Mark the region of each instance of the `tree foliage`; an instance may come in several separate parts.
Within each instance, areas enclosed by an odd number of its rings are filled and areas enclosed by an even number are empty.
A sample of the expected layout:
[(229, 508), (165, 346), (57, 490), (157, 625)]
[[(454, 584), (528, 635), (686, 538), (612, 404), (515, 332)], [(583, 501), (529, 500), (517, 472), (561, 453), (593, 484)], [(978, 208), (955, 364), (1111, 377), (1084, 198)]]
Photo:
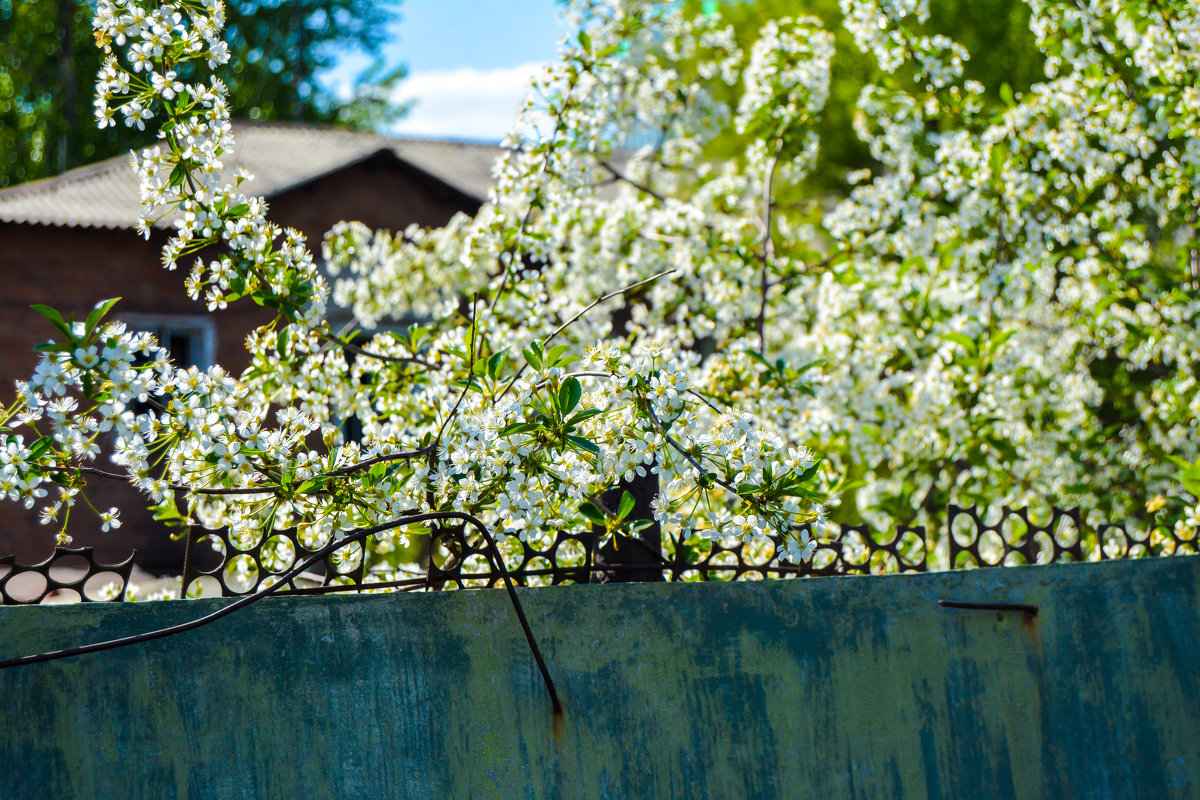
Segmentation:
[[(791, 0), (688, 0), (685, 14), (692, 18), (713, 13), (732, 28), (738, 46), (748, 51), (766, 22), (803, 13), (817, 18), (834, 37), (835, 56), (831, 66), (830, 96), (815, 126), (821, 145), (817, 163), (802, 187), (801, 195), (832, 192), (840, 196), (847, 191), (846, 174), (877, 165), (865, 141), (852, 134), (861, 90), (885, 77), (875, 58), (857, 48), (853, 35), (842, 25), (843, 15), (838, 0), (807, 0), (801, 12)], [(1042, 55), (1029, 28), (1029, 9), (1024, 3), (1007, 0), (932, 0), (923, 30), (944, 34), (963, 45), (972, 56), (964, 66), (964, 77), (980, 82), (990, 100), (999, 101), (1003, 87), (1016, 92), (1025, 91), (1042, 77)], [(740, 83), (710, 82), (707, 87), (718, 98), (735, 108), (741, 89)], [(745, 142), (725, 138), (712, 142), (712, 157), (723, 158), (744, 148)], [(901, 67), (901, 76), (911, 77), (911, 69)]]
[[(113, 32), (132, 6), (101, 3), (100, 40), (115, 53), (101, 78), (101, 124), (129, 123), (160, 108), (170, 117), (158, 144), (135, 157), (150, 220), (170, 213), (180, 222), (163, 255), (168, 266), (208, 245), (223, 252), (191, 266), (187, 291), (213, 309), (250, 299), (279, 313), (249, 340), (253, 364), (240, 376), (176, 368), (149, 337), (102, 322), (104, 308), (80, 324), (44, 311), (61, 333), (9, 412), (0, 488), (61, 522), (85, 487), (100, 431), (117, 431), (117, 462), (167, 517), (184, 525), (227, 526), (251, 544), (279, 527), (296, 527), (315, 541), (424, 512), (470, 515), (502, 535), (533, 541), (593, 524), (612, 537), (657, 521), (671, 547), (730, 537), (757, 544), (771, 531), (787, 535), (790, 558), (809, 557), (828, 498), (838, 521), (938, 525), (944, 503), (1080, 503), (1096, 521), (1167, 522), (1196, 535), (1200, 282), (1195, 225), (1200, 213), (1200, 92), (1196, 92), (1200, 14), (1191, 3), (1029, 2), (1030, 23), (1046, 74), (1027, 89), (989, 88), (966, 75), (967, 49), (935, 29), (923, 0), (842, 0), (843, 24), (878, 72), (860, 96), (854, 125), (875, 166), (852, 175), (842, 203), (794, 202), (817, 167), (837, 39), (816, 17), (769, 19), (747, 48), (721, 16), (633, 0), (572, 3), (579, 39), (543, 77), (502, 162), (488, 204), (438, 230), (372, 231), (350, 221), (329, 232), (323, 255), (334, 285), (328, 288), (301, 236), (266, 222), (262, 203), (215, 165), (233, 143), (221, 86), (176, 82), (175, 65), (220, 54), (220, 5), (208, 0), (151, 9), (148, 25), (171, 36), (161, 56), (118, 47)], [(652, 519), (638, 520), (627, 502), (605, 503), (608, 489), (644, 473), (658, 478)], [(353, 340), (324, 321), (329, 298), (354, 310), (371, 338)], [(376, 562), (399, 569), (408, 556), (399, 533), (372, 544)], [(364, 438), (345, 442), (339, 423), (358, 417)], [(379, 323), (400, 317), (423, 321), (400, 334)], [(135, 414), (130, 403), (150, 398), (156, 410)], [(638, 136), (649, 143), (632, 154), (621, 148)], [(719, 159), (711, 153), (732, 141), (741, 147)]]
[[(306, 120), (366, 129), (382, 126), (403, 114), (406, 106), (389, 102), (386, 91), (405, 75), (403, 67), (388, 67), (380, 60), (359, 78), (353, 98), (343, 102), (317, 80), (317, 74), (330, 66), (335, 54), (353, 49), (378, 56), (388, 23), (396, 19), (395, 0), (360, 2), (349, 0), (244, 0), (228, 4), (231, 61), (222, 74), (240, 116), (264, 120)], [(121, 127), (96, 130), (93, 111), (93, 88), (102, 53), (95, 47), (91, 23), (96, 4), (93, 0), (39, 0), (35, 2), (0, 1), (0, 187), (37, 179), (147, 144), (153, 140), (153, 131)]]
[(276, 119), (343, 124), (366, 128), (392, 121), (403, 112), (403, 107), (372, 104), (375, 115), (385, 110), (393, 116), (373, 117), (362, 103), (378, 96), (376, 89), (388, 89), (406, 74), (403, 67), (388, 69), (379, 60), (361, 77), (356, 103), (339, 101), (317, 79), (318, 74), (332, 66), (338, 56), (352, 49), (378, 57), (382, 45), (387, 41), (389, 25), (396, 19), (395, 0), (365, 3), (358, 0), (235, 0), (226, 3), (227, 25), (225, 36), (231, 60), (221, 72), (228, 85), (230, 106), (252, 119)]

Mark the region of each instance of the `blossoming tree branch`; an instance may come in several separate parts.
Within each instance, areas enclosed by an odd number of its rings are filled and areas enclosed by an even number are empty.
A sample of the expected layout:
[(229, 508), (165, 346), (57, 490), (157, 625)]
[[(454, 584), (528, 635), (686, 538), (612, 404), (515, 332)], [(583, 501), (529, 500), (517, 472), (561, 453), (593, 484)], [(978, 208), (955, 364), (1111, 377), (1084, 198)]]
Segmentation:
[[(249, 176), (222, 162), (234, 143), (219, 69), (226, 59), (221, 2), (101, 2), (94, 26), (108, 59), (96, 86), (100, 125), (161, 125), (158, 145), (132, 156), (144, 199), (143, 230), (162, 220), (176, 227), (162, 257), (168, 270), (184, 263), (188, 293), (212, 309), (250, 300), (277, 313), (249, 339), (251, 366), (239, 376), (173, 365), (152, 337), (106, 321), (107, 302), (80, 323), (42, 309), (59, 332), (4, 417), (0, 487), (9, 499), (41, 505), (46, 522), (78, 524), (88, 482), (116, 474), (135, 483), (168, 521), (229, 530), (246, 544), (288, 527), (315, 544), (416, 512), (468, 512), (499, 535), (537, 542), (562, 530), (598, 529), (610, 537), (637, 531), (632, 499), (611, 490), (641, 475), (657, 478), (653, 517), (676, 547), (701, 538), (757, 542), (781, 534), (791, 560), (810, 557), (830, 499), (843, 522), (934, 523), (944, 502), (1079, 502), (1098, 520), (1166, 514), (1186, 531), (1196, 527), (1200, 286), (1196, 237), (1200, 151), (1200, 11), (1188, 2), (1030, 1), (1031, 29), (1045, 57), (1046, 81), (995, 102), (962, 72), (970, 53), (932, 28), (922, 0), (842, 0), (845, 25), (879, 64), (881, 81), (862, 92), (857, 129), (876, 161), (846, 198), (807, 197), (801, 189), (821, 147), (815, 131), (829, 93), (834, 38), (813, 18), (771, 20), (747, 49), (717, 14), (689, 16), (679, 4), (583, 0), (568, 5), (579, 36), (536, 84), (482, 210), (435, 230), (373, 231), (350, 221), (328, 233), (320, 271), (301, 235), (272, 224)], [(330, 327), (325, 308), (332, 298), (375, 334), (366, 341)], [(395, 565), (406, 531), (373, 539), (373, 557)], [(340, 423), (355, 416), (363, 438), (345, 442)], [(93, 465), (107, 439), (117, 470)], [(115, 510), (95, 510), (101, 525), (116, 525)]]
[[(583, 51), (572, 55), (553, 134), (505, 163), (490, 208), (466, 226), (453, 258), (475, 281), (431, 306), (392, 310), (428, 321), (402, 335), (382, 332), (360, 347), (326, 321), (328, 288), (300, 234), (268, 222), (264, 201), (247, 193), (251, 178), (222, 162), (234, 144), (220, 68), (227, 58), (220, 1), (161, 4), (100, 2), (95, 21), (97, 40), (108, 55), (97, 84), (96, 114), (101, 126), (162, 120), (158, 144), (133, 155), (145, 211), (142, 230), (167, 217), (176, 227), (162, 257), (168, 270), (202, 252), (218, 255), (194, 259), (184, 285), (211, 310), (251, 300), (278, 313), (250, 337), (251, 366), (240, 376), (176, 365), (150, 336), (103, 320), (113, 303), (105, 302), (80, 323), (41, 307), (59, 338), (41, 347), (43, 361), (5, 417), (5, 490), (10, 498), (43, 504), (43, 519), (61, 521), (63, 541), (86, 499), (86, 483), (107, 475), (90, 464), (107, 435), (114, 439), (112, 460), (164, 517), (209, 528), (228, 527), (237, 542), (253, 542), (279, 528), (297, 528), (302, 541), (316, 543), (422, 511), (466, 512), (485, 521), (495, 534), (531, 540), (597, 524), (608, 535), (637, 529), (626, 494), (615, 505), (602, 498), (623, 480), (652, 471), (661, 483), (653, 514), (680, 537), (762, 539), (771, 531), (785, 536), (792, 558), (805, 558), (814, 545), (800, 523), (822, 518), (812, 490), (816, 468), (812, 454), (743, 412), (720, 406), (697, 380), (695, 359), (654, 336), (602, 337), (585, 349), (574, 332), (595, 305), (583, 294), (561, 307), (537, 299), (547, 256), (543, 231), (556, 214), (549, 204), (580, 177), (570, 145), (578, 134), (568, 116), (585, 107), (601, 58)], [(647, 285), (611, 271), (597, 296), (615, 297)], [(338, 266), (362, 267), (346, 231), (333, 237)], [(362, 441), (343, 442), (338, 424), (352, 414), (362, 422)], [(97, 512), (102, 526), (116, 525), (116, 509)], [(522, 221), (507, 224), (519, 205)]]

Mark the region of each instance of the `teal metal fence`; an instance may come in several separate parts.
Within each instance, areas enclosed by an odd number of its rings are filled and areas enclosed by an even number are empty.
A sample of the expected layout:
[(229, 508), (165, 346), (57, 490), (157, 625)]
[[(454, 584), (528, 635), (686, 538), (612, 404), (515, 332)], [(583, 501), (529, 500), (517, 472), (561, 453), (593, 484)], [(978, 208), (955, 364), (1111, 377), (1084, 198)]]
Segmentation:
[[(555, 715), (510, 604), (502, 591), (270, 598), (198, 631), (116, 650), (0, 671), (0, 798), (279, 798), (283, 797), (556, 798), (1200, 798), (1200, 557), (1181, 557), (905, 575), (727, 582), (571, 586), (518, 590), (564, 704)], [(222, 600), (0, 608), (0, 659), (176, 625), (235, 601)]]

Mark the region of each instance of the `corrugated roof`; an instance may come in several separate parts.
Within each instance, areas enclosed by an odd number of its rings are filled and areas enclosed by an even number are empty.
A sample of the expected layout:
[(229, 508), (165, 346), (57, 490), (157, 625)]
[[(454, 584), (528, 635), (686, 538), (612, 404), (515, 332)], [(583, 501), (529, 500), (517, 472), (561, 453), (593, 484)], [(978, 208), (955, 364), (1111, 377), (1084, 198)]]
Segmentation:
[[(248, 169), (257, 179), (244, 187), (249, 193), (267, 198), (383, 151), (390, 151), (398, 158), (482, 203), (492, 183), (492, 165), (501, 152), (500, 146), (470, 142), (399, 138), (302, 124), (234, 122), (238, 149), (226, 163)], [(0, 221), (70, 227), (134, 228), (141, 213), (138, 185), (127, 156), (119, 156), (54, 177), (0, 190)]]

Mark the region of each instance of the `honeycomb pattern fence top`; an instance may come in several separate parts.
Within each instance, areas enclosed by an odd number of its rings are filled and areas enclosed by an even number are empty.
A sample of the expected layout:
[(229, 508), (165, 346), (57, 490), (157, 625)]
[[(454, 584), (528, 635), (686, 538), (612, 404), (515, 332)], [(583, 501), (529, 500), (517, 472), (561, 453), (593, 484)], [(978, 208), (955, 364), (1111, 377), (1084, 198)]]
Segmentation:
[(117, 564), (103, 564), (97, 561), (92, 548), (74, 548), (58, 547), (46, 561), (31, 565), (17, 565), (13, 555), (0, 556), (0, 604), (37, 604), (46, 602), (124, 601), (134, 564), (136, 553)]
[[(1027, 508), (1003, 508), (996, 523), (988, 523), (978, 508), (947, 507), (945, 535), (933, 538), (921, 527), (901, 526), (886, 534), (871, 531), (866, 525), (835, 526), (820, 540), (812, 560), (800, 563), (789, 562), (778, 538), (749, 543), (665, 540), (659, 548), (629, 538), (605, 553), (595, 533), (560, 533), (544, 547), (511, 539), (502, 544), (510, 576), (517, 585), (530, 586), (646, 580), (667, 581), (730, 580), (903, 573), (1076, 561), (1151, 557), (1200, 552), (1196, 538), (1183, 538), (1167, 525), (1136, 532), (1120, 524), (1099, 525), (1094, 531), (1085, 529), (1079, 509), (1053, 508), (1048, 522), (1034, 522)], [(287, 581), (279, 594), (305, 594), (350, 591), (419, 591), (496, 587), (504, 581), (482, 536), (444, 527), (429, 536), (417, 569), (383, 571), (365, 566), (363, 546), (354, 543), (319, 560), (310, 570)], [(240, 546), (224, 531), (213, 531), (189, 542), (181, 583), (188, 595), (245, 596), (280, 580), (281, 576), (315, 554), (322, 543), (301, 542), (294, 531), (279, 531), (249, 546)], [(48, 560), (34, 565), (16, 565), (12, 556), (0, 557), (0, 604), (24, 604), (63, 600), (123, 600), (135, 556), (117, 564), (99, 564), (89, 549), (58, 548)]]

